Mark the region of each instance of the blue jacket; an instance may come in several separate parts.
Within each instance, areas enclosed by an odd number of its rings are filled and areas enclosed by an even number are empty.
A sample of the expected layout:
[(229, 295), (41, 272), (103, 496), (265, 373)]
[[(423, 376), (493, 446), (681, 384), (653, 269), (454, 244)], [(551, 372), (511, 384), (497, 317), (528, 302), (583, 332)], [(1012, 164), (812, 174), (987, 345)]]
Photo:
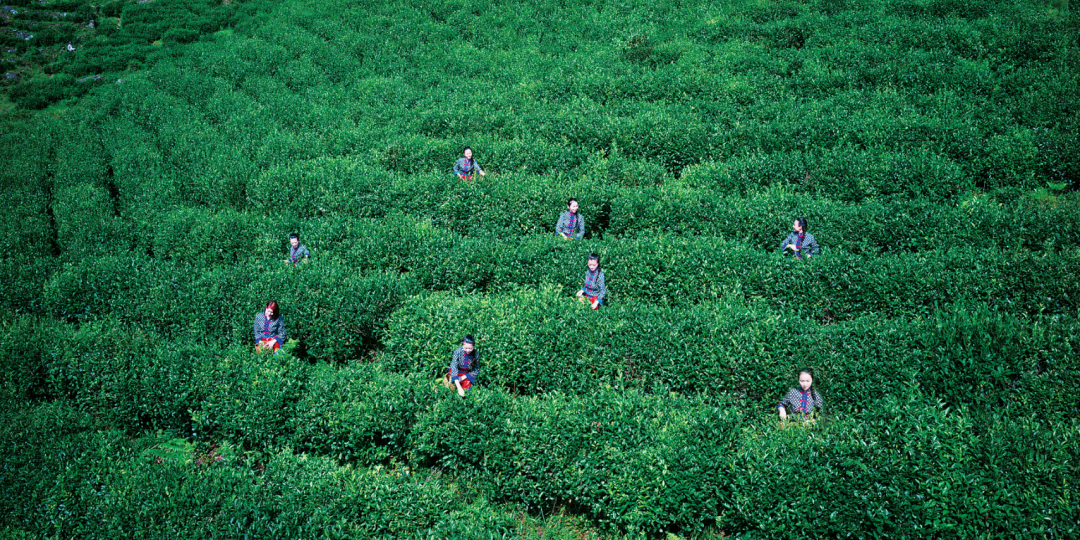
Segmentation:
[[(819, 254), (819, 247), (813, 235), (809, 232), (805, 232), (802, 248), (802, 255), (807, 257)], [(793, 231), (782, 241), (780, 248), (782, 253), (785, 252), (786, 248), (789, 244), (796, 244), (798, 240), (798, 233)]]
[(277, 340), (278, 344), (283, 346), (286, 342), (287, 334), (283, 316), (279, 316), (277, 319), (270, 321), (264, 332), (264, 324), (267, 320), (263, 311), (259, 311), (255, 317), (254, 324), (254, 341), (257, 343), (266, 338), (273, 338)]
[(578, 239), (582, 239), (585, 232), (585, 221), (579, 212), (576, 216), (573, 228), (570, 228), (571, 212), (565, 211), (560, 217), (556, 225), (556, 235), (565, 234)]
[(457, 159), (454, 168), (455, 174), (469, 176), (473, 176), (475, 172), (482, 172), (482, 169), (475, 159), (470, 160), (464, 157)]

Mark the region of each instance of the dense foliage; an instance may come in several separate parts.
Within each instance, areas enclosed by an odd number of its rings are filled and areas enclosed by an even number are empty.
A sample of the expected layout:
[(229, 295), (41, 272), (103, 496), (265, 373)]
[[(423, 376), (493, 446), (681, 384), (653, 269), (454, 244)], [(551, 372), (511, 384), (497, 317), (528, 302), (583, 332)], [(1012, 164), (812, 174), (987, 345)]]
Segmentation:
[[(1080, 303), (1080, 16), (1065, 2), (964, 0), (735, 0), (730, 2), (362, 1), (33, 1), (9, 5), (0, 13), (8, 73), (3, 89), (0, 264), (0, 534), (15, 537), (249, 538), (374, 537), (479, 538), (704, 537), (1075, 538), (1080, 520)], [(817, 423), (777, 423), (775, 405), (808, 366), (826, 403)], [(435, 382), (466, 333), (477, 335), (481, 370), (477, 387), (462, 399)], [(269, 299), (280, 303), (291, 340), (278, 355), (255, 354), (251, 321)], [(600, 253), (610, 294), (598, 312), (573, 301), (590, 252)], [(783, 256), (779, 242), (804, 215), (823, 252), (808, 261)], [(569, 197), (578, 198), (587, 227), (582, 242), (557, 240), (552, 230)], [(467, 184), (450, 172), (466, 144), (489, 174)], [(289, 233), (297, 233), (314, 257), (296, 266), (285, 264)]]
[(235, 1), (193, 0), (111, 0), (101, 3), (84, 0), (11, 0), (0, 13), (0, 43), (5, 49), (5, 78), (0, 80), (0, 89), (18, 106), (29, 109), (41, 109), (61, 100), (81, 96), (99, 84), (124, 82), (125, 74), (139, 70), (153, 62), (160, 47), (188, 43), (233, 26), (243, 26), (268, 6), (255, 0)]

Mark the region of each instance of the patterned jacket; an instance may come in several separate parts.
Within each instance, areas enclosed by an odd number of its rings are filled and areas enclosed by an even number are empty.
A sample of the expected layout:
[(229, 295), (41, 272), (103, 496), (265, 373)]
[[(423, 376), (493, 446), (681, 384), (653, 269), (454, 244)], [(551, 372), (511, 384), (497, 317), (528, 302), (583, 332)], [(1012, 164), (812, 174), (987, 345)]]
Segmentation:
[[(801, 252), (803, 256), (808, 256), (817, 255), (819, 252), (819, 247), (814, 236), (810, 233), (806, 231), (804, 238)], [(799, 234), (793, 231), (784, 239), (780, 246), (781, 252), (783, 253), (789, 244), (797, 244)]]
[[(566, 210), (560, 217), (556, 225), (556, 234), (560, 235), (565, 233), (568, 236), (574, 237), (579, 240), (583, 238), (585, 231), (585, 222), (580, 213), (575, 215)], [(574, 219), (574, 223), (573, 227), (570, 226), (572, 216)]]
[(256, 343), (265, 338), (273, 338), (277, 340), (278, 344), (283, 346), (286, 342), (287, 334), (283, 316), (279, 316), (274, 320), (267, 321), (264, 312), (261, 311), (256, 314), (254, 322), (254, 339)]
[[(449, 368), (451, 381), (455, 381), (462, 375), (473, 375), (474, 380), (479, 371), (478, 366), (478, 350), (474, 349), (473, 354), (469, 357), (466, 356), (462, 346), (454, 351)], [(465, 363), (467, 358), (470, 362), (466, 370)]]
[(777, 406), (777, 408), (784, 407), (787, 414), (796, 414), (801, 413), (807, 415), (811, 414), (815, 407), (818, 408), (822, 407), (823, 403), (821, 396), (815, 389), (811, 387), (810, 391), (804, 392), (799, 388), (791, 388), (785, 396)]
[(592, 297), (596, 297), (600, 300), (603, 300), (607, 293), (603, 270), (599, 269), (594, 272), (587, 270), (585, 276), (584, 283), (582, 290), (586, 296)]
[(482, 169), (475, 159), (470, 160), (464, 157), (460, 157), (455, 163), (454, 170), (455, 174), (467, 176), (473, 176), (475, 172), (482, 172)]
[(298, 244), (294, 249), (291, 245), (290, 247), (289, 262), (292, 264), (297, 264), (309, 259), (310, 259), (310, 253), (306, 247), (302, 244)]

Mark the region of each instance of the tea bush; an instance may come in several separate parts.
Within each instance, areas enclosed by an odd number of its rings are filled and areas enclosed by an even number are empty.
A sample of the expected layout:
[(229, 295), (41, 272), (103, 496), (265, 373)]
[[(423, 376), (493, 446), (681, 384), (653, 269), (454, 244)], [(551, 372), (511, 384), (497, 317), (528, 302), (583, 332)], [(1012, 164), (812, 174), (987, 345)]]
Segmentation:
[[(309, 262), (293, 268), (280, 261), (286, 252), (283, 248), (268, 261), (251, 261), (248, 266), (205, 270), (184, 262), (154, 260), (139, 255), (102, 257), (68, 264), (53, 273), (44, 288), (43, 300), (50, 314), (74, 322), (111, 318), (168, 336), (170, 340), (186, 340), (201, 344), (253, 344), (251, 320), (270, 300), (278, 301), (291, 336), (300, 340), (302, 353), (321, 359), (344, 361), (358, 358), (376, 348), (387, 317), (407, 295), (419, 292), (416, 283), (408, 276), (381, 274), (360, 275), (340, 265)], [(233, 256), (243, 250), (218, 251), (194, 250), (195, 260)], [(191, 244), (205, 244), (208, 249), (222, 249), (217, 244), (191, 236)], [(175, 253), (190, 253), (177, 246)]]
[[(937, 406), (896, 396), (881, 400), (853, 419), (813, 426), (790, 425), (785, 431), (763, 426), (747, 429), (731, 408), (716, 408), (674, 398), (634, 396), (606, 391), (573, 401), (557, 397), (513, 401), (483, 389), (464, 401), (448, 400), (420, 423), (419, 452), (472, 482), (536, 506), (570, 499), (605, 522), (630, 530), (663, 531), (697, 530), (703, 517), (715, 511), (718, 526), (766, 537), (788, 537), (793, 526), (808, 536), (844, 533), (842, 524), (858, 523), (862, 529), (892, 536), (915, 537), (929, 532), (958, 534), (1002, 531), (1000, 516), (1026, 516), (1025, 522), (1052, 516), (1035, 527), (1047, 534), (1071, 534), (1070, 511), (1054, 503), (1068, 490), (1069, 462), (1076, 451), (1068, 445), (1076, 430), (1059, 423), (1031, 446), (1045, 460), (1013, 462), (1011, 469), (988, 474), (985, 462), (1016, 453), (997, 445), (1022, 433), (1045, 432), (1028, 421), (996, 421), (979, 430), (967, 418)], [(1001, 475), (1008, 476), (1020, 499), (1008, 499), (997, 492)], [(462, 420), (451, 424), (440, 419), (452, 416)]]
[(0, 387), (6, 397), (16, 403), (22, 402), (32, 403), (49, 396), (49, 389), (47, 383), (49, 360), (47, 353), (53, 342), (58, 336), (62, 326), (51, 320), (29, 315), (7, 312), (0, 315), (0, 350), (4, 351), (0, 358)]
[[(107, 320), (80, 325), (66, 325), (56, 328), (57, 337), (46, 351), (48, 394), (75, 405), (81, 410), (106, 418), (120, 426), (143, 427), (142, 417), (121, 412), (146, 408), (132, 403), (143, 403), (145, 388), (140, 387), (140, 378), (152, 373), (160, 337)], [(147, 402), (147, 406), (169, 408), (169, 403)], [(183, 394), (189, 389), (179, 385), (172, 390)], [(161, 366), (171, 372), (171, 367), (166, 363)], [(189, 377), (191, 373), (180, 373), (180, 377)]]
[(632, 530), (655, 532), (670, 527), (700, 530), (700, 515), (710, 515), (726, 492), (717, 481), (731, 446), (716, 443), (716, 437), (733, 444), (741, 423), (734, 409), (695, 406), (693, 401), (675, 397), (649, 396), (614, 391), (609, 388), (586, 398), (568, 399), (556, 395), (545, 399), (513, 399), (501, 392), (482, 389), (472, 392), (467, 400), (444, 400), (418, 421), (417, 452), (470, 483), (537, 508), (570, 503), (609, 525)]
[(43, 78), (33, 79), (19, 83), (11, 88), (8, 93), (11, 100), (22, 108), (34, 110), (43, 109), (53, 103), (61, 100), (79, 96), (86, 90), (86, 86), (78, 86), (74, 76), (62, 73)]
[(88, 525), (96, 520), (95, 503), (100, 500), (105, 481), (109, 476), (123, 474), (114, 470), (114, 461), (108, 458), (127, 448), (127, 439), (120, 430), (98, 430), (93, 417), (62, 401), (31, 407), (3, 407), (0, 411), (3, 419), (0, 440), (4, 449), (4, 467), (0, 469), (0, 528), (34, 537), (81, 535)]
[(950, 200), (969, 191), (973, 187), (964, 170), (954, 160), (927, 153), (861, 152), (849, 147), (839, 147), (826, 152), (758, 154), (719, 163), (709, 162), (691, 166), (684, 173), (694, 185), (711, 188), (722, 193), (744, 194), (751, 189), (780, 185), (787, 186), (845, 202), (859, 202), (874, 198), (902, 193), (908, 197), (923, 197), (938, 201)]
[[(223, 265), (234, 265), (251, 257), (256, 251), (256, 246), (266, 242), (262, 237), (271, 231), (262, 232), (268, 227), (252, 226), (251, 221), (247, 216), (228, 210), (218, 213), (196, 208), (180, 208), (169, 212), (155, 223), (152, 251), (156, 259), (175, 260), (194, 267), (207, 267)], [(280, 226), (272, 228), (280, 230)]]
[[(804, 265), (745, 246), (744, 242), (706, 237), (689, 238), (665, 234), (584, 244), (567, 243), (545, 235), (504, 240), (457, 236), (424, 221), (394, 215), (382, 220), (330, 221), (320, 234), (333, 235), (335, 248), (333, 256), (348, 265), (367, 270), (387, 267), (405, 271), (426, 290), (498, 292), (522, 285), (533, 287), (545, 282), (559, 283), (569, 293), (578, 287), (587, 253), (600, 252), (613, 298), (630, 298), (664, 304), (705, 301), (738, 293), (750, 298), (773, 298), (777, 305), (789, 306), (815, 317), (849, 318), (867, 310), (890, 314), (913, 313), (924, 314), (962, 298), (1009, 303), (1028, 313), (1067, 312), (1074, 306), (1067, 293), (1072, 276), (1060, 270), (1072, 256), (1064, 253), (1040, 256), (1024, 251), (973, 248), (968, 246), (909, 254), (857, 255), (832, 249)], [(800, 291), (796, 304), (776, 295), (782, 290)]]
[(10, 534), (24, 533), (33, 536), (57, 536), (169, 538), (213, 536), (231, 538), (310, 538), (313, 533), (332, 537), (429, 535), (434, 531), (457, 531), (468, 537), (504, 538), (533, 520), (523, 521), (512, 509), (495, 505), (480, 497), (460, 505), (467, 492), (437, 474), (403, 468), (394, 470), (342, 468), (329, 459), (283, 452), (272, 453), (256, 468), (250, 457), (229, 444), (193, 445), (160, 433), (129, 440), (121, 431), (95, 429), (91, 417), (62, 406), (46, 405), (27, 411), (4, 411), (4, 428), (0, 433), (4, 446), (21, 445), (27, 449), (5, 460), (2, 485), (3, 525)]
[(243, 445), (246, 449), (261, 450), (277, 447), (292, 438), (286, 427), (295, 414), (295, 406), (302, 397), (312, 369), (310, 365), (286, 353), (257, 355), (245, 349), (232, 349), (210, 367), (211, 371), (206, 377), (206, 396), (199, 411), (192, 419), (193, 435), (205, 441), (228, 440)]
[(72, 322), (91, 320), (114, 314), (123, 314), (130, 320), (137, 320), (140, 315), (147, 312), (147, 300), (156, 296), (153, 280), (162, 277), (163, 266), (146, 257), (114, 255), (101, 255), (66, 263), (51, 274), (43, 289), (42, 299), (50, 315)]
[[(510, 528), (515, 524), (482, 499), (463, 509), (454, 502), (466, 495), (457, 485), (484, 490), (537, 507), (562, 504), (587, 512), (609, 526), (633, 531), (693, 533), (715, 517), (717, 527), (764, 537), (790, 537), (792, 523), (807, 536), (842, 533), (847, 522), (889, 536), (1006, 533), (1016, 518), (1047, 535), (1071, 536), (1075, 511), (1056, 502), (1066, 496), (1074, 453), (1075, 426), (999, 418), (980, 426), (963, 415), (915, 396), (898, 395), (881, 401), (852, 418), (781, 429), (739, 416), (736, 402), (717, 407), (691, 399), (603, 389), (586, 398), (557, 397), (519, 399), (481, 388), (462, 401), (448, 394), (419, 419), (416, 443), (421, 455), (445, 467), (443, 474), (343, 467), (323, 458), (272, 451), (257, 469), (232, 445), (176, 445), (159, 435), (130, 442), (109, 432), (88, 432), (90, 418), (55, 405), (8, 415), (3, 438), (40, 442), (41, 457), (65, 455), (66, 467), (31, 469), (29, 461), (9, 462), (20, 473), (22, 498), (4, 497), (24, 531), (112, 535), (135, 530), (142, 536), (170, 536), (183, 529), (193, 534), (302, 536), (315, 529), (345, 534), (392, 534), (483, 525)], [(101, 453), (110, 453), (117, 468), (94, 466)], [(442, 480), (448, 471), (457, 478), (455, 485)], [(89, 474), (89, 484), (76, 478)]]
[[(42, 180), (47, 173), (43, 171), (24, 170), (25, 177), (19, 177), (12, 175), (4, 178), (5, 192), (9, 194), (10, 200), (0, 214), (7, 226), (3, 238), (0, 242), (7, 259), (21, 259), (23, 264), (32, 263), (56, 254), (58, 248), (53, 213), (49, 206), (51, 194), (51, 190)], [(22, 168), (22, 163), (12, 163), (13, 168)], [(17, 282), (12, 281), (12, 287)]]
[[(290, 336), (299, 339), (302, 353), (318, 359), (334, 361), (357, 360), (377, 348), (389, 316), (408, 296), (419, 292), (417, 285), (409, 276), (401, 277), (391, 273), (361, 275), (342, 265), (324, 264), (317, 261), (292, 268), (280, 263), (269, 268), (263, 267), (254, 280), (247, 282), (251, 274), (234, 275), (243, 288), (232, 318), (221, 322), (221, 326), (232, 328), (232, 343), (252, 343), (251, 322), (255, 314), (271, 299), (277, 299), (285, 317)], [(222, 302), (222, 298), (210, 297), (207, 302)]]
[[(868, 396), (887, 394), (898, 384), (919, 384), (926, 393), (955, 404), (969, 404), (977, 410), (1015, 407), (1030, 411), (1035, 402), (1047, 403), (1034, 414), (1047, 418), (1064, 418), (1073, 413), (1066, 372), (1076, 366), (1068, 352), (1077, 323), (1074, 319), (1040, 319), (1040, 325), (1022, 324), (1006, 313), (960, 304), (924, 320), (903, 320), (869, 316), (837, 324), (825, 324), (788, 315), (782, 317), (762, 304), (742, 305), (736, 302), (667, 308), (632, 303), (593, 312), (552, 287), (536, 292), (525, 291), (482, 297), (452, 298), (436, 294), (410, 301), (392, 316), (387, 333), (385, 362), (391, 369), (430, 376), (446, 372), (450, 355), (464, 333), (476, 333), (482, 364), (482, 382), (527, 395), (555, 391), (584, 395), (600, 384), (648, 389), (657, 386), (692, 394), (739, 395), (760, 403), (775, 403), (792, 384), (798, 368), (814, 367), (831, 410), (863, 409)], [(1048, 383), (1047, 370), (1062, 374), (1061, 383)]]
[(353, 364), (339, 369), (326, 366), (317, 366), (307, 383), (304, 394), (296, 406), (296, 414), (288, 420), (288, 429), (295, 433), (295, 448), (316, 454), (329, 456), (344, 463), (376, 464), (411, 456), (412, 448), (409, 438), (416, 420), (436, 403), (436, 392), (447, 392), (440, 383), (436, 389), (434, 378), (421, 375), (402, 375), (386, 371), (382, 364)]
[(210, 392), (214, 366), (220, 354), (215, 350), (199, 346), (179, 344), (142, 351), (138, 355), (118, 358), (113, 362), (116, 402), (110, 414), (117, 419), (117, 424), (141, 430), (166, 430), (171, 433), (191, 435), (193, 431), (191, 417), (203, 404)]
[[(1075, 378), (1070, 374), (1076, 361), (1066, 352), (1072, 345), (1076, 322), (1046, 321), (1048, 328), (1025, 325), (1010, 315), (990, 311), (984, 306), (958, 305), (946, 312), (940, 312), (925, 325), (921, 347), (927, 356), (920, 363), (919, 383), (924, 390), (951, 404), (967, 403), (977, 411), (1016, 408), (1043, 417), (1066, 419), (1077, 410), (1065, 402), (1069, 393), (1066, 389)], [(1036, 411), (1030, 408), (1037, 396), (1052, 400)], [(1016, 417), (1028, 416), (1018, 411)]]
[[(848, 534), (847, 525), (854, 523), (869, 534), (911, 539), (928, 535), (964, 536), (1009, 534), (1008, 530), (1022, 530), (1050, 536), (1068, 536), (1076, 532), (1071, 517), (1075, 510), (1057, 504), (1068, 488), (1058, 483), (1073, 474), (1065, 467), (1075, 450), (1067, 443), (1075, 437), (1075, 427), (1064, 423), (1048, 429), (1024, 419), (1007, 420), (997, 416), (981, 425), (940, 405), (901, 395), (882, 400), (864, 413), (824, 426), (790, 426), (782, 430), (760, 427), (753, 444), (739, 448), (731, 458), (730, 499), (724, 501), (716, 522), (725, 529), (746, 531), (756, 538), (804, 538)], [(1020, 442), (1023, 433), (1034, 438), (1026, 443)], [(1041, 456), (1039, 461), (1017, 456)]]
[(51, 274), (57, 268), (57, 262), (52, 257), (31, 258), (16, 255), (5, 260), (0, 265), (0, 283), (4, 284), (5, 292), (0, 298), (0, 305), (3, 309), (18, 313), (43, 314), (46, 310), (42, 300), (42, 294)]

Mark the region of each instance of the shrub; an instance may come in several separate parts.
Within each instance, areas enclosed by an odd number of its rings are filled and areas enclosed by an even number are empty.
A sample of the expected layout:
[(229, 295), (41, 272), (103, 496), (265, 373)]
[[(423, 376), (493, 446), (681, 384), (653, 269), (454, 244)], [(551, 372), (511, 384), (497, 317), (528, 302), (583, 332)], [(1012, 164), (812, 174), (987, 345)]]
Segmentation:
[(332, 457), (340, 462), (370, 465), (405, 459), (411, 456), (410, 436), (416, 419), (435, 404), (437, 392), (447, 392), (441, 385), (434, 387), (434, 379), (421, 375), (403, 375), (386, 372), (380, 364), (357, 364), (339, 368), (319, 366), (311, 376), (302, 399), (296, 404), (296, 414), (288, 420), (288, 430), (296, 433), (295, 448)]
[(700, 530), (702, 515), (711, 515), (725, 494), (718, 482), (728, 448), (726, 444), (701, 443), (718, 437), (732, 443), (741, 421), (731, 410), (697, 406), (693, 401), (676, 397), (646, 396), (603, 389), (589, 397), (570, 399), (558, 395), (542, 399), (520, 399), (510, 402), (502, 392), (479, 388), (460, 401), (456, 396), (443, 401), (418, 420), (416, 449), (420, 455), (455, 473), (459, 478), (492, 493), (514, 498), (535, 509), (566, 503), (591, 514), (609, 526), (639, 531)]
[(197, 30), (188, 28), (173, 28), (168, 30), (163, 34), (162, 39), (165, 41), (169, 41), (179, 43), (190, 43), (197, 40), (199, 37), (199, 33)]
[(118, 426), (135, 426), (140, 420), (129, 416), (118, 418), (113, 414), (120, 400), (131, 396), (120, 396), (120, 382), (129, 376), (128, 369), (138, 366), (147, 355), (152, 354), (158, 344), (160, 337), (130, 328), (110, 320), (78, 325), (65, 325), (57, 329), (58, 337), (48, 350), (48, 390), (50, 394), (73, 404), (82, 410), (116, 421)]
[(743, 195), (752, 190), (782, 185), (832, 199), (855, 203), (879, 197), (901, 193), (908, 197), (923, 197), (938, 201), (947, 201), (967, 192), (973, 185), (964, 169), (953, 160), (924, 150), (917, 152), (861, 151), (848, 147), (839, 147), (821, 152), (780, 152), (769, 154), (755, 154), (720, 163), (708, 162), (688, 167), (683, 173), (692, 185), (711, 188), (721, 193)]
[(117, 233), (119, 221), (114, 219), (113, 206), (107, 190), (85, 183), (78, 183), (60, 186), (55, 195), (55, 199), (52, 204), (56, 222), (58, 242), (64, 253), (75, 259), (98, 255), (111, 251), (115, 252), (120, 243)]
[(251, 216), (226, 209), (220, 212), (193, 208), (180, 208), (166, 212), (154, 222), (153, 243), (152, 249), (155, 258), (180, 262), (195, 267), (205, 267), (245, 262), (260, 251), (255, 248), (265, 242), (264, 237), (275, 229), (280, 230), (281, 226), (259, 227), (253, 225)]
[[(0, 241), (0, 247), (9, 259), (24, 259), (23, 265), (32, 261), (28, 259), (37, 259), (54, 255), (56, 247), (55, 229), (50, 215), (49, 202), (50, 188), (44, 182), (45, 171), (36, 170), (27, 163), (13, 162), (10, 166), (14, 169), (20, 169), (25, 176), (20, 179), (13, 174), (2, 181), (14, 184), (22, 184), (21, 188), (5, 189), (11, 200), (0, 213), (0, 217), (6, 225), (6, 233)], [(36, 155), (31, 157), (48, 159), (44, 156)]]
[(798, 368), (813, 367), (831, 412), (866, 408), (867, 397), (889, 393), (896, 385), (919, 385), (925, 393), (955, 404), (971, 405), (975, 411), (1006, 406), (1034, 412), (1037, 403), (1048, 404), (1035, 414), (1055, 419), (1073, 409), (1065, 381), (1040, 389), (1035, 381), (1069, 369), (1067, 336), (1074, 334), (1075, 319), (1060, 317), (1018, 322), (1001, 313), (961, 303), (923, 319), (904, 320), (871, 315), (830, 325), (778, 313), (762, 304), (717, 303), (669, 308), (630, 303), (593, 312), (551, 287), (538, 292), (522, 291), (484, 297), (453, 298), (437, 295), (413, 299), (392, 316), (387, 334), (385, 362), (390, 369), (432, 377), (444, 373), (461, 334), (474, 333), (478, 339), (481, 369), (480, 384), (527, 395), (558, 391), (584, 396), (597, 386), (670, 389), (690, 394), (737, 395), (769, 408), (794, 384)]
[(465, 528), (473, 535), (510, 535), (517, 523), (493, 510), (484, 498), (462, 505), (462, 490), (432, 474), (401, 470), (361, 470), (339, 466), (330, 459), (293, 454), (287, 451), (269, 454), (258, 470), (230, 446), (223, 445), (204, 456), (188, 454), (187, 458), (157, 460), (144, 457), (122, 460), (125, 474), (111, 473), (96, 504), (86, 510), (104, 517), (89, 522), (88, 533), (111, 537), (132, 532), (143, 538), (174, 538), (178, 535), (196, 537), (301, 538), (322, 535), (338, 538), (371, 537), (415, 537), (436, 530), (460, 528), (460, 523), (473, 514), (494, 528), (482, 532), (474, 526)]
[(0, 443), (5, 449), (4, 466), (0, 471), (0, 527), (24, 533), (30, 537), (67, 536), (82, 536), (95, 517), (91, 510), (100, 498), (104, 479), (113, 473), (114, 462), (102, 457), (117, 455), (125, 450), (127, 439), (121, 431), (97, 431), (92, 416), (61, 400), (36, 406), (0, 409)]
[[(280, 302), (290, 335), (301, 341), (298, 353), (321, 359), (340, 361), (357, 359), (377, 348), (388, 316), (407, 295), (419, 292), (414, 280), (394, 274), (359, 275), (349, 268), (327, 261), (319, 263), (320, 251), (315, 251), (315, 260), (293, 268), (281, 262), (285, 252), (283, 248), (268, 261), (251, 261), (248, 266), (204, 270), (186, 262), (158, 261), (138, 255), (104, 257), (67, 265), (53, 273), (45, 287), (43, 302), (49, 313), (72, 322), (112, 317), (176, 340), (205, 344), (253, 344), (251, 318), (271, 299)], [(171, 253), (191, 254), (198, 260), (215, 260), (219, 255), (230, 256), (237, 252), (220, 254), (168, 243)], [(206, 238), (192, 238), (192, 243), (205, 242)]]
[[(795, 525), (795, 537), (806, 538), (846, 534), (847, 524), (857, 523), (860, 529), (895, 538), (914, 538), (929, 535), (967, 536), (1009, 534), (1020, 515), (1034, 520), (1039, 534), (1071, 534), (1073, 527), (1055, 500), (1061, 491), (1050, 478), (1063, 480), (1068, 473), (1057, 466), (1073, 449), (1062, 445), (1070, 436), (1059, 428), (1035, 428), (1028, 420), (996, 421), (980, 426), (967, 416), (918, 398), (900, 395), (886, 398), (864, 413), (829, 425), (806, 427), (795, 425), (780, 430), (761, 425), (732, 456), (730, 484), (734, 497), (725, 501), (716, 525), (727, 531), (744, 531), (761, 538), (790, 538)], [(1010, 465), (990, 468), (988, 464), (1012, 454), (1009, 441), (1021, 433), (1040, 434), (1028, 446), (1046, 460), (1007, 460)]]
[(246, 191), (249, 203), (256, 209), (266, 212), (286, 212), (301, 218), (308, 219), (328, 214), (342, 214), (354, 216), (364, 216), (370, 212), (379, 212), (378, 217), (389, 210), (389, 200), (379, 198), (380, 187), (389, 175), (385, 172), (363, 164), (360, 160), (343, 158), (318, 158), (320, 159), (290, 161), (268, 167), (247, 184)]
[[(688, 302), (696, 303), (736, 294), (751, 298), (770, 298), (778, 305), (792, 306), (808, 316), (825, 319), (850, 318), (869, 310), (894, 315), (902, 313), (926, 313), (964, 297), (986, 302), (1009, 302), (1028, 313), (1066, 313), (1071, 305), (1067, 291), (1072, 277), (1062, 271), (1069, 256), (1064, 253), (1039, 256), (1030, 252), (995, 247), (992, 241), (967, 245), (966, 240), (980, 241), (978, 235), (960, 232), (948, 240), (962, 247), (930, 250), (916, 247), (928, 242), (925, 236), (903, 229), (905, 224), (919, 219), (920, 206), (912, 204), (902, 216), (875, 206), (885, 223), (881, 225), (854, 217), (838, 225), (854, 236), (860, 224), (880, 230), (883, 242), (892, 228), (900, 228), (896, 244), (886, 242), (889, 254), (876, 256), (854, 238), (846, 240), (859, 247), (860, 255), (826, 248), (821, 256), (803, 265), (745, 245), (738, 240), (658, 234), (586, 244), (562, 242), (546, 235), (503, 240), (478, 237), (461, 237), (431, 226), (428, 222), (394, 215), (382, 220), (331, 221), (325, 234), (335, 238), (335, 254), (346, 264), (366, 270), (390, 268), (409, 273), (426, 290), (497, 292), (554, 281), (570, 292), (579, 286), (581, 263), (590, 251), (600, 252), (613, 299), (630, 298), (664, 304)], [(990, 226), (1007, 217), (978, 209), (981, 204), (938, 217), (946, 224), (953, 219), (981, 218)], [(778, 236), (760, 228), (752, 232), (771, 251)], [(801, 295), (795, 304), (777, 291), (797, 291)], [(786, 219), (768, 229), (791, 226)], [(735, 228), (735, 218), (721, 226)], [(1015, 246), (1016, 239), (1000, 239)], [(1053, 238), (1064, 238), (1060, 228)]]
[[(793, 381), (795, 370), (807, 361), (836, 374), (859, 373), (853, 389), (838, 384), (838, 392), (828, 396), (836, 408), (858, 406), (862, 394), (888, 387), (893, 379), (872, 369), (873, 359), (900, 356), (898, 370), (912, 376), (917, 353), (903, 351), (903, 341), (916, 331), (898, 324), (872, 319), (855, 321), (844, 327), (824, 326), (796, 319), (777, 319), (761, 308), (746, 308), (733, 303), (668, 308), (631, 303), (594, 312), (549, 287), (538, 292), (522, 291), (495, 296), (454, 299), (439, 295), (415, 299), (393, 315), (387, 335), (385, 361), (390, 369), (433, 376), (444, 373), (461, 334), (474, 333), (478, 339), (481, 369), (480, 384), (494, 386), (525, 394), (560, 391), (583, 395), (599, 385), (672, 389), (687, 393), (734, 394), (774, 403)], [(832, 368), (834, 362), (847, 369)]]
[(70, 97), (75, 91), (75, 77), (65, 74), (58, 74), (45, 78), (36, 77), (20, 82), (9, 90), (10, 99), (21, 108), (35, 110), (42, 109), (57, 101)]
[(114, 371), (116, 403), (111, 412), (117, 426), (124, 426), (133, 431), (164, 430), (187, 437), (193, 435), (192, 415), (197, 413), (210, 392), (215, 373), (214, 364), (221, 354), (216, 350), (191, 344), (177, 343), (142, 351), (135, 355), (114, 359)]
[(0, 307), (16, 313), (34, 314), (39, 315), (44, 314), (47, 310), (42, 297), (47, 284), (58, 263), (52, 257), (40, 258), (12, 257), (0, 264), (0, 280), (5, 286), (4, 294), (0, 296)]
[(206, 396), (197, 415), (192, 418), (194, 434), (201, 441), (229, 440), (248, 449), (263, 452), (293, 440), (293, 433), (285, 428), (295, 415), (295, 404), (303, 397), (312, 367), (286, 353), (256, 355), (246, 348), (232, 348), (224, 357), (217, 360), (206, 380)]
[[(946, 311), (939, 312), (929, 321), (921, 338), (925, 357), (920, 363), (919, 383), (924, 390), (951, 405), (966, 404), (971, 405), (973, 413), (1020, 407), (1028, 411), (1034, 400), (1041, 401), (1049, 398), (1057, 403), (1047, 403), (1035, 413), (1041, 418), (1063, 418), (1076, 408), (1066, 403), (1070, 392), (1060, 385), (1072, 378), (1059, 370), (1069, 371), (1068, 365), (1075, 364), (1064, 351), (1070, 336), (1075, 335), (1075, 322), (1058, 319), (1043, 321), (1047, 330), (1027, 324), (1011, 315), (991, 310), (984, 306), (959, 304)], [(1053, 377), (1059, 382), (1050, 382), (1044, 373), (1051, 368), (1063, 378)], [(1047, 386), (1038, 385), (1037, 380), (1042, 380)]]
[(47, 383), (49, 360), (47, 353), (53, 341), (58, 338), (62, 327), (51, 320), (23, 314), (21, 315), (8, 312), (0, 316), (0, 350), (4, 351), (0, 358), (0, 386), (5, 396), (17, 403), (31, 403), (50, 395)]
[(115, 313), (122, 313), (130, 320), (138, 320), (138, 314), (147, 308), (146, 300), (157, 295), (151, 293), (155, 278), (160, 276), (162, 266), (144, 257), (136, 256), (102, 255), (94, 258), (87, 258), (65, 264), (52, 273), (44, 287), (43, 304), (50, 315), (72, 322), (91, 320)]
[[(253, 315), (271, 299), (276, 299), (281, 307), (291, 336), (300, 340), (302, 353), (318, 359), (341, 362), (359, 359), (378, 348), (388, 317), (407, 296), (419, 292), (415, 282), (408, 276), (403, 277), (390, 273), (362, 275), (343, 265), (319, 262), (320, 253), (315, 252), (316, 261), (289, 268), (280, 263), (262, 272), (246, 272), (237, 276), (242, 279), (248, 275), (255, 277), (241, 292), (237, 307), (228, 320), (233, 329), (233, 343), (252, 344), (251, 322)], [(212, 297), (206, 300), (212, 303), (222, 301)]]

